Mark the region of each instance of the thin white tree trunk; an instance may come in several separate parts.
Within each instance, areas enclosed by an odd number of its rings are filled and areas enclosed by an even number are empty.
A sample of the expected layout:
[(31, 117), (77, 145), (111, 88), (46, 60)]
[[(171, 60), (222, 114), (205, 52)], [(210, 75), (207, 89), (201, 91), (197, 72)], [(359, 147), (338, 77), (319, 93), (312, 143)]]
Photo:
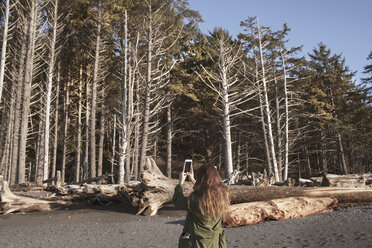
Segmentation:
[(125, 180), (125, 160), (127, 149), (128, 142), (127, 137), (127, 65), (128, 67), (127, 54), (128, 50), (127, 49), (128, 44), (127, 39), (127, 13), (125, 10), (124, 37), (124, 45), (122, 42), (122, 53), (124, 57), (123, 61), (121, 62), (123, 63), (122, 68), (122, 96), (123, 100), (122, 105), (122, 125), (123, 123), (122, 131), (120, 148), (119, 169), (119, 177), (118, 182), (119, 184), (123, 184)]
[[(100, 121), (99, 137), (98, 152), (98, 159), (97, 172), (97, 176), (102, 176), (103, 166), (103, 154), (104, 146), (105, 128), (105, 113), (104, 100), (104, 96), (102, 96), (102, 101)], [(102, 90), (102, 95), (104, 95), (104, 90)]]
[(289, 149), (289, 129), (288, 127), (289, 123), (289, 119), (288, 100), (287, 81), (287, 77), (286, 75), (287, 73), (285, 64), (285, 60), (283, 54), (283, 53), (281, 53), (282, 61), (283, 72), (284, 82), (284, 102), (285, 112), (284, 131), (284, 136), (285, 134), (284, 141), (284, 166), (283, 179), (285, 182), (288, 178), (288, 169), (289, 161), (288, 163)]
[(150, 107), (151, 94), (150, 90), (152, 82), (152, 61), (153, 57), (152, 53), (153, 45), (153, 39), (152, 20), (152, 16), (151, 5), (149, 5), (149, 9), (148, 26), (149, 30), (148, 31), (147, 64), (147, 72), (145, 92), (144, 106), (143, 115), (142, 130), (141, 141), (141, 145), (139, 157), (139, 161), (138, 178), (143, 170), (145, 165), (147, 153), (147, 148), (149, 132)]
[(275, 151), (275, 148), (273, 136), (271, 120), (271, 112), (270, 110), (268, 97), (267, 90), (267, 86), (265, 72), (264, 60), (262, 48), (261, 36), (260, 27), (257, 19), (258, 40), (259, 44), (260, 58), (262, 74), (263, 99), (264, 101), (265, 114), (267, 122), (268, 139), (270, 148), (271, 157), (273, 165), (275, 181), (278, 182), (280, 181), (279, 171), (278, 169)]
[(9, 15), (10, 1), (11, 0), (6, 0), (5, 7), (5, 14), (3, 17), (3, 29), (4, 27), (3, 33), (3, 37), (1, 53), (0, 70), (0, 104), (2, 101), (2, 94), (4, 82), (5, 69), (7, 48), (8, 32)]
[(85, 147), (84, 160), (83, 164), (84, 166), (84, 170), (83, 179), (85, 180), (89, 178), (89, 143), (90, 123), (90, 88), (89, 81), (87, 81), (86, 86), (86, 105), (85, 110), (86, 108), (85, 121), (85, 126), (86, 124), (85, 131)]
[(171, 104), (170, 102), (167, 109), (167, 177), (171, 178), (172, 170), (172, 145), (173, 125), (172, 121)]
[(277, 161), (279, 173), (280, 181), (282, 178), (282, 173), (281, 175), (282, 167), (282, 138), (281, 124), (280, 109), (279, 90), (278, 80), (277, 79), (274, 70), (274, 92), (276, 117), (276, 149)]
[(63, 145), (61, 173), (61, 179), (64, 184), (65, 181), (65, 175), (67, 156), (67, 143), (68, 137), (69, 119), (69, 115), (70, 95), (69, 89), (70, 85), (70, 77), (68, 77), (68, 82), (66, 83), (65, 90), (64, 109), (64, 119), (63, 138)]
[(80, 172), (81, 162), (82, 142), (82, 90), (83, 80), (82, 78), (83, 74), (83, 70), (82, 65), (80, 65), (79, 78), (79, 83), (78, 102), (78, 110), (77, 129), (77, 139), (76, 158), (76, 163), (75, 178), (75, 182), (79, 182), (80, 180)]
[(228, 177), (233, 171), (232, 147), (231, 136), (230, 112), (229, 98), (228, 89), (228, 85), (225, 65), (223, 64), (224, 62), (222, 58), (220, 58), (220, 67), (222, 70), (222, 88), (223, 116), (223, 128), (225, 144), (225, 165), (226, 177)]
[(52, 19), (53, 25), (53, 33), (51, 42), (50, 47), (50, 58), (49, 63), (47, 80), (48, 80), (46, 93), (45, 124), (44, 145), (43, 178), (44, 180), (48, 179), (49, 173), (49, 155), (50, 125), (50, 116), (51, 102), (51, 98), (53, 83), (54, 72), (55, 62), (55, 48), (57, 40), (57, 31), (58, 9), (58, 0), (54, 0), (54, 11)]
[(52, 171), (52, 173), (51, 177), (56, 177), (56, 168), (57, 158), (58, 138), (58, 128), (59, 108), (59, 95), (60, 75), (60, 65), (58, 65), (57, 73), (56, 90), (56, 98), (55, 107), (54, 126), (54, 132), (53, 151)]
[(12, 97), (15, 95), (16, 88), (15, 86), (16, 85), (12, 86), (11, 94), (12, 96), (10, 100), (10, 107), (9, 112), (7, 118), (8, 123), (7, 124), (6, 134), (4, 147), (0, 153), (2, 156), (0, 159), (0, 175), (4, 175), (5, 176), (5, 180), (7, 180), (7, 176), (10, 165), (9, 160), (10, 160), (11, 148), (11, 142), (13, 130), (14, 118), (15, 98), (16, 97)]
[(337, 130), (337, 132), (338, 146), (340, 151), (341, 163), (342, 171), (345, 175), (348, 174), (348, 170), (346, 164), (345, 156), (343, 147), (341, 135), (339, 130)]
[(115, 183), (114, 180), (114, 176), (113, 178), (114, 172), (115, 158), (116, 152), (116, 148), (115, 150), (116, 144), (116, 114), (114, 114), (113, 132), (113, 138), (112, 151), (111, 168), (111, 176), (113, 185)]
[(237, 139), (237, 143), (236, 160), (236, 170), (240, 171), (241, 157), (241, 135), (240, 130), (237, 135), (238, 136)]
[[(133, 91), (134, 91), (133, 87), (134, 79), (134, 74), (132, 78), (132, 70), (131, 66), (128, 65), (128, 81), (128, 85), (127, 89), (128, 89), (127, 110), (127, 131), (126, 137), (127, 143), (127, 150), (131, 149), (131, 142), (132, 124), (130, 120), (132, 120), (133, 114)], [(129, 182), (133, 173), (134, 166), (132, 164), (132, 169), (131, 166), (131, 159), (133, 159), (130, 152), (128, 151), (127, 151), (125, 165), (125, 174), (124, 178), (125, 182)]]
[[(268, 177), (271, 177), (272, 175), (272, 168), (271, 164), (270, 151), (267, 138), (267, 133), (265, 120), (264, 109), (264, 104), (262, 99), (262, 95), (261, 88), (260, 84), (257, 81), (257, 86), (259, 99), (260, 109), (260, 119), (263, 137), (264, 145), (265, 156), (266, 162), (266, 172)], [(255, 73), (256, 73), (256, 77), (257, 79), (258, 75), (257, 67)]]
[(21, 109), (23, 85), (23, 78), (25, 66), (26, 52), (26, 42), (28, 29), (27, 29), (21, 33), (22, 37), (22, 42), (20, 50), (19, 65), (18, 72), (14, 71), (13, 74), (17, 75), (15, 99), (14, 119), (12, 139), (12, 148), (11, 146), (12, 153), (10, 163), (10, 167), (9, 173), (10, 177), (8, 178), (10, 186), (16, 183), (17, 170), (18, 166), (19, 146), (19, 141), (21, 114)]
[(25, 182), (26, 154), (26, 149), (28, 130), (29, 118), (32, 82), (33, 70), (34, 55), (36, 35), (37, 9), (37, 1), (33, 0), (30, 7), (31, 7), (29, 23), (29, 30), (27, 48), (27, 53), (25, 63), (24, 79), (23, 82), (24, 84), (21, 116), (20, 135), (19, 151), (18, 162), (18, 174), (17, 183), (20, 184)]
[(91, 114), (90, 133), (90, 152), (91, 150), (90, 157), (91, 158), (90, 165), (90, 174), (91, 178), (96, 178), (96, 136), (95, 138), (96, 132), (96, 108), (97, 94), (98, 76), (98, 72), (100, 60), (101, 33), (102, 12), (101, 5), (101, 1), (98, 1), (98, 11), (97, 34), (96, 41), (95, 56), (93, 76), (92, 89)]

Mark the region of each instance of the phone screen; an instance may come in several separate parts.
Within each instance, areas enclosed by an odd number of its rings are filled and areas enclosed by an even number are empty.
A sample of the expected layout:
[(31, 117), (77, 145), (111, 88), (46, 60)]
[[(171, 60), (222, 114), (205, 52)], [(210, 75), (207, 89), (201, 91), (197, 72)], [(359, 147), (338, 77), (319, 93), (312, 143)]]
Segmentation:
[(185, 164), (185, 171), (184, 172), (186, 173), (191, 171), (191, 166), (192, 162), (190, 161), (186, 161)]

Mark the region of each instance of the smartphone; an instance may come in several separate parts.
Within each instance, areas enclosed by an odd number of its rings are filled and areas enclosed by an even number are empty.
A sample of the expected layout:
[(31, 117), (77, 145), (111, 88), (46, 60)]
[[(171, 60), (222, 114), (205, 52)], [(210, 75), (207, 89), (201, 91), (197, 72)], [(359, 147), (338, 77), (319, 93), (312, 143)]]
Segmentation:
[(185, 166), (184, 173), (191, 172), (192, 160), (193, 159), (186, 159), (185, 162)]

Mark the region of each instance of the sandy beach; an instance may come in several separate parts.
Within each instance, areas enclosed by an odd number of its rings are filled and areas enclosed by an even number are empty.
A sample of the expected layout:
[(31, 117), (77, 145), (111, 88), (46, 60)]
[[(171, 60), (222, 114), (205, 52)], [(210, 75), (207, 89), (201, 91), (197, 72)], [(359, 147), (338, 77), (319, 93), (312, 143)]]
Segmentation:
[[(181, 232), (184, 221), (185, 213), (170, 206), (159, 211), (157, 216), (151, 217), (137, 216), (118, 207), (99, 207), (79, 209), (69, 209), (40, 213), (14, 214), (0, 217), (0, 247), (118, 247), (177, 247), (178, 237)], [(342, 209), (338, 211), (283, 221), (269, 221), (259, 224), (237, 228), (225, 229), (228, 247), (346, 247), (351, 248), (372, 247), (372, 207), (368, 206)]]

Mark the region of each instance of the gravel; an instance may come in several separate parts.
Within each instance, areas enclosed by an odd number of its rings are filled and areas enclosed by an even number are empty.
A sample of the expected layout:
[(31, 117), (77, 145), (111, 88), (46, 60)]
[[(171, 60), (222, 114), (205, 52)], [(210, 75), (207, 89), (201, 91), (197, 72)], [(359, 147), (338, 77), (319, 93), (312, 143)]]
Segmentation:
[[(158, 215), (151, 217), (137, 216), (132, 213), (116, 207), (112, 208), (97, 207), (72, 210), (68, 209), (42, 213), (14, 214), (0, 217), (0, 247), (102, 247), (177, 247), (178, 242), (185, 216), (185, 212), (170, 207), (160, 210)], [(372, 206), (348, 208), (338, 211), (282, 221), (269, 221), (259, 224), (229, 229), (225, 229), (228, 247), (346, 247), (351, 248), (356, 247), (372, 247)]]

